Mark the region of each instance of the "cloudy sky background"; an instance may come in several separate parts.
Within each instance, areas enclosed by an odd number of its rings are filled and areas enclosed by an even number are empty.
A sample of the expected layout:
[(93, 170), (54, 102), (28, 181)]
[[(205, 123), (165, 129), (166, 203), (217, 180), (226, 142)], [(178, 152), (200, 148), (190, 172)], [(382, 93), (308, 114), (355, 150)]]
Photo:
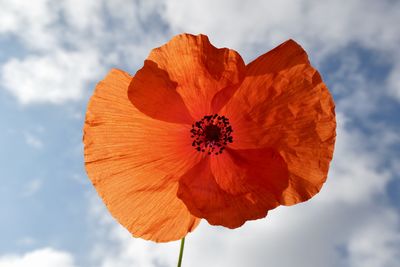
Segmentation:
[(150, 50), (168, 41), (173, 35), (183, 32), (207, 34), (215, 46), (236, 49), (247, 63), (289, 38), (297, 40), (307, 51), (313, 64), (319, 69), (336, 102), (338, 121), (336, 149), (328, 180), (321, 193), (310, 201), (293, 207), (278, 207), (265, 219), (249, 222), (239, 229), (233, 230), (209, 226), (204, 220), (195, 232), (187, 237), (183, 266), (208, 266), (337, 267), (400, 267), (400, 87), (400, 1), (347, 0), (337, 1), (298, 0), (294, 1), (190, 0), (185, 1), (67, 0), (0, 0), (0, 267), (153, 267), (175, 266), (180, 242), (158, 244), (134, 238), (111, 218), (85, 175), (81, 139), (86, 104), (97, 81), (101, 80), (110, 68), (116, 67), (134, 74), (142, 65)]

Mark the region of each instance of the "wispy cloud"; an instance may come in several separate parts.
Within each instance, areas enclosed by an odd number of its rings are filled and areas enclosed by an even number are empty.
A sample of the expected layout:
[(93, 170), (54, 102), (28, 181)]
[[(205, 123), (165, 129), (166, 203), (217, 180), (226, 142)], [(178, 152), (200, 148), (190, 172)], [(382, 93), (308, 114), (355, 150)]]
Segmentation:
[(390, 266), (398, 266), (400, 263), (400, 234), (398, 231), (398, 226), (400, 222), (399, 216), (395, 211), (385, 210), (381, 210), (372, 217), (362, 226), (355, 230), (348, 244), (349, 258), (350, 266), (359, 267), (357, 266), (367, 267)]
[(390, 74), (388, 77), (389, 90), (390, 94), (400, 102), (400, 62), (400, 57), (399, 55), (399, 60), (397, 60), (397, 63), (390, 73)]
[(24, 246), (24, 247), (28, 247), (33, 246), (36, 242), (37, 241), (33, 238), (28, 236), (20, 239), (19, 239), (16, 241), (17, 245)]
[(37, 193), (41, 188), (43, 184), (42, 180), (40, 179), (32, 179), (34, 180), (30, 180), (21, 191), (21, 196), (24, 197), (30, 197)]
[(41, 139), (40, 139), (35, 135), (29, 132), (25, 132), (25, 134), (24, 135), (26, 144), (27, 144), (32, 147), (36, 149), (40, 149), (43, 148), (44, 145)]

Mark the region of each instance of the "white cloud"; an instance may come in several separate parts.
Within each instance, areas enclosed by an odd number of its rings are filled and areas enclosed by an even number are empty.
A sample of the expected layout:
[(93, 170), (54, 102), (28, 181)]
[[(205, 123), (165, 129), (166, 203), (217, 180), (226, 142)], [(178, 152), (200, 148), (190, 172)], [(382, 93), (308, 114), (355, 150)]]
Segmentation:
[[(97, 239), (94, 244), (90, 257), (95, 267), (125, 267), (138, 266), (143, 267), (166, 266), (174, 266), (176, 263), (177, 253), (179, 250), (179, 246), (178, 242), (162, 243), (158, 244), (153, 242), (140, 239), (133, 238), (130, 233), (116, 222), (109, 214), (97, 196), (90, 196), (89, 215), (90, 222), (92, 223), (97, 235)], [(192, 266), (187, 263), (182, 266)]]
[(379, 149), (367, 147), (367, 140), (371, 138), (363, 135), (355, 129), (349, 130), (352, 121), (339, 113), (337, 116), (338, 127), (337, 128), (337, 140), (335, 146), (334, 158), (331, 164), (330, 178), (323, 190), (321, 201), (326, 201), (339, 204), (340, 203), (350, 204), (373, 203), (377, 197), (385, 194), (385, 187), (391, 178), (392, 173), (388, 169), (382, 170), (379, 168), (382, 163), (377, 154), (370, 153), (369, 149)]
[(1, 82), (5, 88), (19, 100), (22, 104), (50, 102), (55, 104), (70, 100), (77, 100), (81, 98), (88, 83), (102, 72), (102, 67), (100, 64), (97, 54), (89, 51), (72, 52), (62, 51), (55, 51), (57, 52), (47, 54), (43, 56), (30, 56), (24, 59), (19, 59), (13, 58), (3, 65), (1, 69)]
[(69, 252), (59, 251), (52, 248), (43, 248), (41, 249), (35, 250), (22, 255), (4, 255), (0, 256), (0, 267), (75, 267), (73, 256), (68, 253)]
[(17, 240), (16, 243), (17, 245), (24, 246), (31, 246), (35, 244), (36, 244), (37, 241), (33, 238), (28, 236)]
[(387, 80), (389, 87), (389, 92), (393, 97), (399, 101), (400, 101), (400, 65), (399, 61), (400, 59), (400, 55), (396, 63), (392, 69), (388, 77), (388, 82)]
[[(81, 174), (75, 173), (71, 175), (70, 179), (75, 182), (85, 186), (90, 184), (90, 180), (88, 180), (86, 176)], [(82, 149), (81, 148), (80, 146), (80, 153)]]
[(21, 196), (24, 197), (30, 197), (37, 193), (40, 190), (42, 186), (43, 182), (41, 179), (32, 179), (22, 188), (21, 192)]
[(72, 28), (81, 32), (93, 31), (93, 30), (97, 29), (100, 31), (104, 30), (105, 24), (104, 26), (105, 21), (99, 16), (102, 11), (102, 1), (89, 1), (69, 0), (65, 0), (60, 2), (60, 6), (65, 18), (66, 23)]
[(374, 215), (366, 224), (355, 231), (351, 237), (348, 245), (351, 267), (370, 267), (393, 266), (398, 266), (400, 263), (400, 234), (398, 230), (399, 224), (400, 223), (398, 214), (392, 211), (383, 210)]
[(7, 34), (19, 37), (24, 44), (30, 49), (37, 49), (46, 51), (59, 45), (60, 40), (54, 25), (57, 21), (58, 10), (56, 5), (51, 5), (49, 0), (33, 0), (28, 2), (23, 0), (0, 0), (0, 6), (2, 7), (0, 10), (0, 33)]
[(28, 132), (26, 132), (25, 135), (25, 142), (30, 146), (37, 149), (41, 149), (43, 147), (43, 143), (39, 138), (32, 134)]
[[(125, 230), (120, 227), (113, 227), (109, 233), (113, 238), (115, 247), (111, 249), (104, 244), (97, 247), (95, 253), (91, 255), (100, 260), (96, 266), (103, 267), (122, 267), (139, 266), (143, 267), (162, 266), (173, 266), (176, 260), (179, 249), (179, 244), (175, 243), (157, 244), (149, 241), (145, 241), (132, 238)], [(187, 266), (191, 266), (188, 263)]]
[[(205, 32), (209, 34), (221, 44), (230, 44), (250, 52), (251, 44), (261, 44), (265, 47), (269, 47), (273, 44), (277, 44), (288, 38), (295, 38), (301, 40), (307, 48), (322, 50), (337, 50), (353, 42), (358, 42), (363, 46), (383, 50), (390, 48), (394, 52), (400, 37), (398, 28), (388, 26), (397, 24), (400, 14), (399, 3), (394, 1), (363, 1), (359, 0), (323, 1), (312, 0), (292, 1), (288, 0), (284, 1), (252, 1), (251, 4), (240, 1), (232, 1), (226, 0), (217, 2), (210, 0), (200, 2), (195, 0), (182, 2), (177, 0), (167, 1), (165, 17), (175, 31)], [(248, 49), (243, 48), (248, 45)]]
[[(105, 71), (113, 66), (136, 66), (129, 72), (135, 72), (135, 68), (141, 65), (150, 50), (154, 45), (154, 40), (159, 39), (159, 31), (147, 31), (147, 27), (152, 23), (153, 19), (158, 17), (159, 8), (158, 1), (150, 1), (143, 3), (120, 1), (86, 1), (66, 0), (55, 3), (49, 0), (17, 1), (0, 0), (0, 37), (10, 35), (20, 42), (27, 51), (27, 55), (16, 58), (9, 58), (0, 68), (0, 86), (12, 93), (21, 104), (46, 103), (60, 104), (68, 101), (81, 99), (87, 89), (88, 81), (96, 82), (101, 79)], [(108, 27), (115, 27), (111, 31)], [(152, 26), (157, 27), (153, 22)]]

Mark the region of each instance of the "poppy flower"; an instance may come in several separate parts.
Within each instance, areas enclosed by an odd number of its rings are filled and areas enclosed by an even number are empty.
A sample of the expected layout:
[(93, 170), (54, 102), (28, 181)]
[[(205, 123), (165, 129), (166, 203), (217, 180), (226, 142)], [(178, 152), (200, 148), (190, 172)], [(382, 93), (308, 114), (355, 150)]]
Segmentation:
[(175, 37), (163, 46), (153, 49), (140, 70), (133, 76), (121, 70), (114, 69), (97, 85), (88, 105), (84, 129), (84, 153), (86, 170), (90, 179), (112, 215), (135, 236), (159, 242), (165, 242), (180, 239), (195, 229), (202, 218), (210, 223), (236, 229), (247, 221), (265, 217), (268, 211), (280, 205), (293, 205), (307, 200), (318, 193), (326, 179), (334, 148), (336, 123), (333, 100), (318, 71), (310, 65), (306, 52), (294, 40), (289, 40), (246, 65), (239, 54), (231, 49), (214, 47), (205, 35), (182, 34)]

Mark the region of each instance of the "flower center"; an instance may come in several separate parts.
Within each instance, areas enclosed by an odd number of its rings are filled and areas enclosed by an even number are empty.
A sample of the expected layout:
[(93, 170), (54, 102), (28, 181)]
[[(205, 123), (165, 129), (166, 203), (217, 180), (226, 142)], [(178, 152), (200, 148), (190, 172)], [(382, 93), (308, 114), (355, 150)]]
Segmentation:
[(212, 115), (208, 115), (204, 116), (201, 120), (197, 121), (193, 124), (190, 132), (193, 139), (192, 145), (197, 151), (202, 152), (207, 152), (208, 156), (213, 153), (217, 155), (222, 153), (226, 145), (233, 142), (233, 137), (230, 135), (233, 131), (231, 125), (230, 127), (229, 119), (224, 116), (220, 116), (217, 114)]

